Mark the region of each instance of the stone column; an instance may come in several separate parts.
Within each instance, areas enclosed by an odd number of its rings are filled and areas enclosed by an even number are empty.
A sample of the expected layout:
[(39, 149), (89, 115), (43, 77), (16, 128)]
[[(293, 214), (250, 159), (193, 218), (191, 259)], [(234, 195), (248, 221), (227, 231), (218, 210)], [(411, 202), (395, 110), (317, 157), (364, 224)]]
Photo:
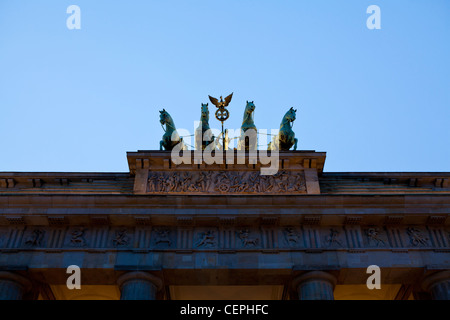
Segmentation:
[(22, 300), (23, 296), (31, 287), (31, 282), (26, 278), (18, 274), (11, 272), (4, 271), (0, 271), (0, 300)]
[(137, 271), (138, 272), (130, 272), (126, 273), (118, 278), (117, 282), (119, 286), (121, 293), (121, 300), (156, 300), (156, 294), (162, 287), (162, 281), (157, 277), (149, 273)]
[(299, 300), (334, 300), (334, 296), (333, 291), (337, 281), (336, 277), (329, 273), (321, 271), (311, 271), (303, 274), (294, 280), (293, 284), (294, 288), (298, 291)]
[(422, 284), (423, 289), (431, 293), (433, 300), (450, 300), (450, 269), (445, 271), (441, 271), (433, 274), (425, 278)]

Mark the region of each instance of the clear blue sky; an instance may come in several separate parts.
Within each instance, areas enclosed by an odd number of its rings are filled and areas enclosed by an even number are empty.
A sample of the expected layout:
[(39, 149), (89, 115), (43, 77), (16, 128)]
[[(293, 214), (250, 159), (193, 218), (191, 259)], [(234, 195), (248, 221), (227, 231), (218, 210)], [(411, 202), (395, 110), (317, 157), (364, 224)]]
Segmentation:
[[(299, 110), (294, 126), (300, 149), (327, 151), (326, 171), (450, 171), (450, 0), (386, 1), (379, 0), (279, 1), (198, 1), (168, 1), (0, 0), (0, 171), (62, 171), (77, 172), (104, 171), (127, 172), (126, 151), (157, 149), (163, 132), (159, 123), (159, 110), (165, 108), (173, 117), (177, 127), (193, 130), (193, 122), (200, 119), (200, 104), (208, 102), (208, 95), (217, 96), (234, 93), (226, 128), (240, 128), (246, 99), (256, 104), (255, 123), (258, 128), (278, 128), (283, 115), (292, 106)], [(66, 27), (67, 7), (76, 3), (81, 9), (81, 30), (70, 30)], [(368, 30), (366, 8), (373, 3), (381, 8), (381, 30)], [(210, 126), (220, 128), (220, 124), (211, 113)]]

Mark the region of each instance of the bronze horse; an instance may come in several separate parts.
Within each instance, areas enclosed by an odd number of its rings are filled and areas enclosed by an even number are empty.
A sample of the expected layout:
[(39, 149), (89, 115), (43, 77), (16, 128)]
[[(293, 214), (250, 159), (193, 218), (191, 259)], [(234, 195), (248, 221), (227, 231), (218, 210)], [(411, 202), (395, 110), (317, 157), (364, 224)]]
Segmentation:
[(177, 144), (182, 143), (182, 150), (185, 150), (186, 148), (181, 137), (179, 135), (177, 131), (173, 120), (169, 113), (163, 109), (160, 113), (160, 122), (163, 127), (164, 123), (166, 126), (164, 130), (165, 132), (160, 143), (160, 150), (167, 150), (171, 151)]
[[(209, 113), (208, 104), (203, 104), (202, 102), (201, 107), (201, 114), (200, 123), (199, 127), (195, 130), (195, 146), (196, 150), (205, 150), (206, 147), (212, 143), (213, 143), (212, 147), (215, 147), (215, 138), (213, 134), (209, 131), (209, 136), (207, 130), (210, 130), (209, 121)], [(205, 132), (207, 132), (206, 135), (205, 136)], [(207, 140), (202, 140), (205, 138)]]
[[(244, 112), (243, 121), (241, 127), (241, 135), (238, 142), (238, 150), (257, 150), (257, 130), (256, 126), (254, 122), (253, 113), (255, 109), (255, 105), (253, 101), (247, 101), (246, 106)], [(252, 130), (250, 136), (247, 132), (247, 137), (245, 133), (249, 130)], [(251, 139), (252, 136), (255, 139)]]
[(278, 134), (275, 138), (274, 141), (270, 142), (268, 146), (268, 150), (280, 150), (285, 151), (289, 150), (293, 145), (295, 151), (297, 148), (298, 139), (295, 138), (295, 134), (292, 128), (292, 124), (296, 118), (296, 108), (295, 110), (291, 107), (286, 113), (283, 118), (280, 125), (280, 129)]

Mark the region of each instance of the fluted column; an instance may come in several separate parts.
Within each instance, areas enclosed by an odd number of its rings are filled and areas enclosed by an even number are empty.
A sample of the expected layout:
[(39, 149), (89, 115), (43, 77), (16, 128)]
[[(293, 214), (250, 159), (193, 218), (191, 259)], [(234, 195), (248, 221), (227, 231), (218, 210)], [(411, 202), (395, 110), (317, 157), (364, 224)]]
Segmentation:
[(0, 271), (0, 300), (21, 300), (24, 294), (29, 290), (31, 286), (31, 282), (29, 280), (22, 276), (12, 272)]
[(299, 300), (334, 300), (334, 296), (333, 292), (337, 281), (336, 277), (329, 273), (321, 271), (310, 271), (312, 272), (307, 272), (295, 279), (293, 283), (294, 289), (296, 289), (298, 293)]
[(157, 292), (162, 288), (162, 281), (157, 277), (151, 274), (146, 272), (129, 272), (119, 277), (117, 281), (121, 292), (121, 300), (155, 300)]
[(425, 278), (422, 285), (423, 289), (431, 293), (433, 300), (450, 300), (450, 270), (445, 271), (441, 271), (433, 274)]

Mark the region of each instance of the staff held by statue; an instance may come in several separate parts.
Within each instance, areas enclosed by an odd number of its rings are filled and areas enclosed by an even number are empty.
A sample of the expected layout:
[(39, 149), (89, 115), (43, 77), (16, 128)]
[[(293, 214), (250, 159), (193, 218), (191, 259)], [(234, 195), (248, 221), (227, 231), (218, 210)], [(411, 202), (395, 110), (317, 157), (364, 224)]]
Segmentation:
[(228, 137), (225, 137), (224, 130), (224, 123), (229, 117), (229, 112), (226, 108), (229, 104), (231, 101), (233, 93), (229, 94), (223, 101), (222, 96), (220, 96), (220, 101), (216, 98), (209, 96), (211, 103), (215, 105), (218, 109), (216, 111), (215, 115), (216, 119), (220, 121), (222, 126), (222, 134), (221, 132), (223, 143), (223, 148), (224, 150), (228, 149)]

